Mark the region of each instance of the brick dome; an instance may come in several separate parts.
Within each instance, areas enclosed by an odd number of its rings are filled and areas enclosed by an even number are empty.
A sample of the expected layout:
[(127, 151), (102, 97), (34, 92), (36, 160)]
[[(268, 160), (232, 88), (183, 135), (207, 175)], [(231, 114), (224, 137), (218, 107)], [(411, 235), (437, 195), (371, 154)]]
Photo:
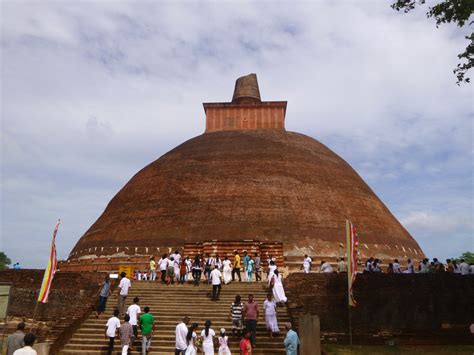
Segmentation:
[[(416, 242), (350, 165), (324, 145), (314, 139), (302, 134), (286, 131), (284, 125), (286, 102), (245, 102), (204, 104), (206, 115), (206, 133), (188, 140), (139, 171), (112, 199), (101, 216), (80, 239), (70, 254), (70, 259), (115, 255), (156, 254), (156, 250), (166, 250), (195, 242), (245, 240), (268, 242), (282, 242), (285, 256), (309, 254), (324, 257), (343, 256), (345, 239), (345, 220), (349, 219), (358, 227), (361, 257), (372, 255), (384, 259), (396, 257), (422, 258), (423, 253)], [(258, 94), (258, 83), (251, 84), (255, 98)]]
[(399, 256), (404, 248), (404, 255), (422, 255), (420, 247), (363, 180), (346, 162), (321, 143), (305, 135), (281, 130), (254, 130), (250, 131), (227, 131), (207, 133), (191, 139), (172, 150), (137, 173), (110, 202), (103, 213), (78, 242), (73, 251), (84, 255), (84, 251), (110, 247), (127, 247), (132, 252), (135, 247), (172, 247), (195, 241), (252, 239), (282, 241), (286, 254), (309, 252), (313, 254), (330, 255), (337, 253), (340, 243), (344, 243), (345, 220), (350, 219), (357, 225), (363, 252), (366, 244), (373, 255)]

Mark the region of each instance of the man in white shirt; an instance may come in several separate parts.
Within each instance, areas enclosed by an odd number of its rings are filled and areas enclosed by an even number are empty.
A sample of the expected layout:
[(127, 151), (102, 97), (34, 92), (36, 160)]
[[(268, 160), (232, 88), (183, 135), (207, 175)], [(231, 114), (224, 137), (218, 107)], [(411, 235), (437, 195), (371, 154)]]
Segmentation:
[(117, 331), (120, 327), (120, 321), (118, 317), (119, 315), (119, 310), (115, 308), (113, 315), (107, 322), (105, 328), (105, 338), (110, 340), (109, 341), (108, 350), (108, 355), (111, 355), (113, 351), (115, 338), (117, 334)]
[(138, 321), (139, 315), (141, 311), (139, 304), (138, 306), (139, 300), (138, 296), (133, 299), (133, 304), (129, 306), (127, 310), (127, 314), (131, 317), (129, 322), (132, 326), (133, 330), (134, 338), (131, 343), (133, 344), (134, 340), (138, 338)]
[(323, 273), (332, 273), (333, 271), (333, 269), (330, 263), (329, 262), (321, 261), (321, 268), (320, 272)]
[(312, 259), (306, 254), (305, 253), (304, 258), (303, 265), (304, 273), (309, 273), (311, 268), (312, 263)]
[(131, 286), (131, 284), (130, 280), (126, 277), (126, 273), (122, 271), (121, 276), (121, 280), (118, 287), (119, 288), (118, 307), (120, 316), (123, 316), (125, 313), (125, 301), (128, 295), (128, 291)]
[(187, 325), (189, 322), (189, 317), (186, 316), (182, 318), (182, 322), (177, 325), (176, 328), (176, 336), (175, 355), (185, 355), (186, 350), (188, 346), (188, 344), (186, 338), (188, 331)]
[(460, 259), (459, 269), (461, 274), (464, 275), (468, 275), (469, 273), (469, 266), (467, 262), (466, 263), (464, 259)]
[(398, 260), (399, 259), (395, 259), (393, 265), (393, 272), (396, 273), (401, 273), (401, 267)]
[(179, 254), (179, 250), (176, 250), (173, 256), (175, 261), (179, 262), (177, 263), (180, 264), (181, 260), (181, 255)]
[(344, 258), (341, 257), (339, 262), (338, 265), (338, 270), (336, 270), (340, 273), (341, 273), (347, 272), (347, 264), (344, 259)]
[(219, 298), (220, 293), (221, 289), (221, 283), (222, 275), (217, 266), (214, 266), (214, 270), (210, 273), (210, 277), (213, 288), (213, 293), (212, 300), (217, 301)]
[(166, 273), (168, 266), (169, 261), (167, 257), (167, 254), (164, 254), (160, 260), (159, 263), (161, 275), (161, 279), (162, 283), (166, 283)]
[(29, 333), (27, 334), (26, 334), (23, 340), (25, 345), (23, 348), (17, 350), (12, 354), (15, 355), (37, 355), (37, 353), (32, 347), (34, 343), (36, 338), (34, 334), (30, 333)]

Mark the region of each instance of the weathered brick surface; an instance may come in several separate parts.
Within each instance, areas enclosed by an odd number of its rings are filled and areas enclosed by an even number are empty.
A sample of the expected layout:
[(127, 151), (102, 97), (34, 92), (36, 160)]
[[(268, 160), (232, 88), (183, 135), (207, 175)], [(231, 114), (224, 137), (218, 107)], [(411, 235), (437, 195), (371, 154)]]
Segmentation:
[[(86, 312), (90, 311), (97, 300), (97, 293), (105, 274), (99, 273), (58, 272), (54, 277), (48, 303), (44, 304), (38, 304), (34, 325), (35, 331), (41, 340), (46, 338), (53, 340), (73, 323), (75, 319), (82, 317)], [(10, 319), (22, 318), (30, 322), (34, 316), (36, 303), (43, 276), (44, 270), (5, 270), (0, 272), (0, 282), (11, 284), (10, 302), (8, 309), (8, 315)], [(13, 331), (11, 326), (6, 333)]]
[(317, 256), (336, 256), (344, 250), (339, 245), (344, 242), (346, 217), (350, 219), (358, 226), (361, 256), (372, 255), (385, 260), (397, 257), (419, 259), (423, 254), (419, 246), (365, 183), (349, 165), (324, 145), (309, 137), (297, 133), (273, 130), (251, 130), (207, 133), (189, 140), (138, 172), (118, 193), (110, 202), (104, 212), (79, 241), (70, 255), (71, 260), (84, 256), (97, 257), (101, 255), (122, 256), (168, 252), (169, 248), (180, 247), (187, 243), (215, 240), (233, 240), (282, 241), (285, 255), (308, 253)]
[[(444, 328), (454, 327), (459, 335), (469, 336), (468, 326), (474, 322), (474, 276), (467, 276), (447, 274), (415, 274), (411, 275), (363, 274), (358, 275), (354, 288), (354, 294), (358, 304), (352, 311), (352, 324), (355, 333), (369, 336), (383, 332), (398, 334), (416, 334), (420, 336), (430, 334), (441, 334)], [(326, 334), (335, 333), (348, 334), (347, 274), (314, 274), (291, 274), (285, 281), (285, 287), (290, 303), (292, 318), (297, 319), (299, 315), (306, 313), (319, 315), (321, 322), (321, 331)]]

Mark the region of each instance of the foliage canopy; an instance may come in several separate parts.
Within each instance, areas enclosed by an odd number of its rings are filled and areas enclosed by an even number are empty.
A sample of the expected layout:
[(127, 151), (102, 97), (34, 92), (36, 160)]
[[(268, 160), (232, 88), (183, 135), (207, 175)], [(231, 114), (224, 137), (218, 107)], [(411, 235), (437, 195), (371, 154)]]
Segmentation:
[[(459, 27), (463, 27), (466, 23), (470, 27), (474, 22), (474, 21), (468, 22), (471, 16), (474, 12), (474, 0), (444, 0), (429, 8), (426, 14), (428, 18), (435, 18), (437, 27), (441, 24), (454, 22)], [(457, 56), (461, 61), (453, 71), (457, 78), (457, 84), (470, 82), (470, 78), (466, 76), (467, 72), (474, 66), (474, 32), (464, 37), (470, 42), (469, 43), (464, 51)], [(398, 0), (390, 6), (397, 11), (402, 11), (406, 13), (412, 10), (417, 6), (424, 5), (427, 0)]]

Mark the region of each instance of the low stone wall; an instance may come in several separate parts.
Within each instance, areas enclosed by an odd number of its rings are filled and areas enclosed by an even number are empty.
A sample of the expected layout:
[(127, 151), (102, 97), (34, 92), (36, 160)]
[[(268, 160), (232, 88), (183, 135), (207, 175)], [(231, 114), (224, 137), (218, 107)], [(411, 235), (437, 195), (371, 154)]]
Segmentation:
[[(359, 274), (354, 285), (354, 295), (358, 305), (351, 310), (354, 339), (378, 338), (382, 340), (386, 338), (405, 336), (413, 340), (429, 337), (438, 341), (470, 341), (474, 340), (469, 331), (469, 325), (474, 323), (474, 276), (445, 273), (441, 274), (401, 274), (397, 275), (377, 274)], [(299, 273), (290, 275), (284, 282), (289, 302), (290, 313), (296, 324), (299, 316), (306, 313), (318, 315), (320, 319), (323, 338), (337, 340), (348, 340), (349, 321), (347, 299), (347, 274), (305, 274)]]
[(11, 285), (8, 313), (8, 323), (5, 330), (7, 334), (13, 332), (18, 322), (22, 320), (26, 321), (30, 329), (37, 333), (40, 341), (47, 339), (54, 340), (77, 319), (81, 318), (86, 312), (90, 312), (97, 299), (97, 295), (105, 274), (99, 273), (59, 272), (54, 277), (48, 303), (40, 305), (36, 308), (39, 289), (42, 281), (44, 270), (5, 270), (0, 272), (0, 283)]

